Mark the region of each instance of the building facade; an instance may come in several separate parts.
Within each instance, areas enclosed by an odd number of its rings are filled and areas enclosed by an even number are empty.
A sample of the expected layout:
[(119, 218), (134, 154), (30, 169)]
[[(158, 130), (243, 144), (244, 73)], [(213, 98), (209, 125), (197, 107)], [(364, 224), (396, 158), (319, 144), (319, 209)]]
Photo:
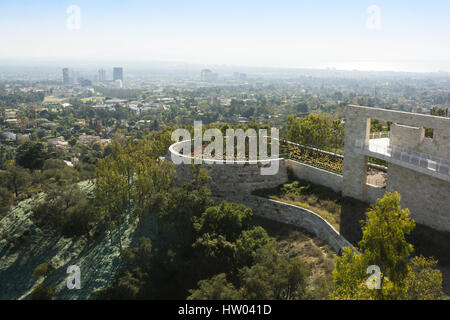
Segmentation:
[(64, 84), (68, 84), (70, 83), (69, 70), (68, 68), (63, 68), (62, 70), (63, 78), (63, 82)]
[(98, 78), (99, 82), (105, 82), (106, 80), (106, 71), (103, 69), (99, 69), (98, 74)]
[[(345, 147), (343, 185), (342, 195), (365, 201), (369, 200), (367, 180), (368, 157), (372, 157), (384, 160), (388, 163), (387, 180), (384, 192), (399, 192), (402, 197), (401, 204), (403, 208), (409, 208), (412, 217), (419, 223), (443, 231), (450, 231), (450, 118), (350, 105), (346, 111)], [(370, 135), (370, 127), (371, 119), (387, 122), (391, 122), (390, 131), (386, 136), (374, 137)], [(425, 128), (433, 129), (433, 137), (425, 137)]]
[(119, 67), (115, 67), (114, 69), (113, 67), (113, 81), (119, 80), (123, 82), (123, 68)]

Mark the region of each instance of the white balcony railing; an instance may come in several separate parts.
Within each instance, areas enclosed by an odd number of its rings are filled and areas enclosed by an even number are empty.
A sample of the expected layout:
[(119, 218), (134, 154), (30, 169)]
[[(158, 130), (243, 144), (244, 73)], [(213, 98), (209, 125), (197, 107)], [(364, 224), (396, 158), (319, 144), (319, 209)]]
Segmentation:
[(399, 161), (403, 162), (425, 169), (445, 175), (450, 176), (450, 162), (449, 160), (434, 156), (406, 148), (398, 147), (394, 147), (373, 143), (365, 144), (364, 141), (355, 141), (355, 148), (379, 154), (389, 158), (395, 159)]

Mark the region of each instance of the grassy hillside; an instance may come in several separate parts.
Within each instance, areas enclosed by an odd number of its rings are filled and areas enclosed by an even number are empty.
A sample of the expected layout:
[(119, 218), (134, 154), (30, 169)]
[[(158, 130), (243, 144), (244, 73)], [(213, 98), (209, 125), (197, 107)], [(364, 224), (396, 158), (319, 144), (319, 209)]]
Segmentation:
[[(75, 238), (66, 238), (49, 229), (41, 229), (34, 222), (32, 218), (32, 205), (43, 200), (44, 194), (40, 193), (19, 203), (10, 210), (0, 223), (0, 299), (27, 299), (34, 287), (40, 283), (55, 290), (55, 299), (88, 299), (93, 292), (108, 285), (122, 264), (117, 245), (111, 245), (109, 235), (106, 231), (97, 228), (88, 235)], [(68, 265), (78, 265), (81, 270), (81, 282), (82, 288), (78, 290), (70, 290), (66, 288), (67, 270)], [(33, 276), (33, 272), (37, 266), (44, 263), (51, 263), (55, 270), (46, 278)], [(126, 247), (134, 241), (133, 232), (135, 225), (125, 222), (123, 230), (123, 242)], [(86, 192), (93, 187), (86, 182), (82, 182), (80, 185)]]

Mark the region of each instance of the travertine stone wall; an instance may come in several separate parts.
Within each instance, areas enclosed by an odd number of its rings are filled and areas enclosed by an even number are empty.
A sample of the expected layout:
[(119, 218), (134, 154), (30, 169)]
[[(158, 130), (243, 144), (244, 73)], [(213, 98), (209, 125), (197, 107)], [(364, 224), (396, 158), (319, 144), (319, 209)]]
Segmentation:
[(354, 113), (351, 108), (347, 108), (346, 113), (345, 144), (345, 150), (343, 176), (343, 195), (357, 199), (367, 201), (367, 189), (366, 187), (368, 158), (360, 154), (359, 150), (355, 149), (355, 142), (358, 141), (368, 143), (370, 132), (370, 118), (362, 116), (358, 113)]
[(447, 159), (448, 159), (448, 150), (450, 149), (450, 145), (444, 135), (437, 132), (433, 138), (425, 137), (425, 132), (424, 127), (413, 127), (395, 124), (392, 124), (390, 132), (390, 145), (394, 147), (402, 147)]
[(342, 191), (343, 176), (305, 164), (296, 161), (290, 160), (285, 160), (287, 169), (288, 167), (291, 171), (297, 179), (307, 180), (315, 184), (322, 185), (330, 188), (337, 193)]
[(450, 231), (450, 183), (394, 164), (389, 164), (388, 175), (387, 191), (391, 192), (398, 191), (402, 197), (401, 203), (402, 207), (409, 208), (411, 215), (417, 223), (423, 224), (441, 231)]
[[(367, 158), (355, 145), (355, 141), (368, 141), (370, 119), (389, 121), (394, 123), (391, 128), (391, 143), (394, 147), (407, 148), (420, 152), (424, 152), (432, 156), (450, 160), (450, 118), (432, 116), (374, 108), (355, 106), (348, 106), (346, 112), (346, 127), (343, 190), (343, 195), (352, 197), (363, 201), (372, 202), (384, 190), (378, 190), (365, 186)], [(405, 166), (396, 165), (389, 163), (386, 191), (398, 191), (402, 196), (402, 206), (410, 209), (415, 220), (420, 223), (442, 231), (450, 231), (450, 183), (431, 175), (414, 170)], [(435, 133), (432, 139), (423, 137), (424, 127), (433, 128)]]
[(245, 204), (251, 208), (256, 215), (299, 227), (305, 230), (323, 240), (333, 248), (337, 253), (344, 247), (352, 247), (352, 245), (341, 235), (325, 220), (320, 216), (309, 210), (277, 201), (255, 196), (251, 196), (246, 199)]
[(375, 204), (379, 198), (383, 198), (384, 195), (387, 190), (386, 188), (379, 187), (367, 184), (369, 185), (366, 186), (367, 190), (367, 202), (373, 204)]
[(413, 127), (395, 124), (392, 124), (390, 128), (390, 147), (417, 148), (421, 144), (424, 138), (424, 129), (419, 127)]
[[(211, 178), (210, 189), (215, 196), (227, 198), (228, 199), (247, 195), (258, 189), (273, 188), (277, 187), (288, 182), (288, 178), (284, 160), (279, 160), (279, 169), (277, 175), (261, 175), (260, 165), (256, 164), (202, 164), (201, 167), (207, 169)], [(192, 180), (192, 171), (189, 165), (184, 164), (176, 165), (177, 175), (178, 182), (186, 182)]]
[[(432, 141), (434, 148), (433, 152), (435, 156), (445, 158), (450, 160), (450, 118), (440, 117), (407, 112), (397, 111), (375, 108), (356, 106), (351, 105), (347, 107), (346, 114), (346, 128), (350, 123), (350, 127), (358, 126), (359, 123), (365, 119), (375, 119), (389, 121), (393, 123), (420, 128), (425, 127), (434, 129), (434, 133)], [(361, 133), (356, 133), (351, 129), (349, 138), (350, 142), (361, 137)], [(346, 130), (346, 148), (347, 146), (347, 128)], [(353, 125), (352, 123), (356, 121)]]

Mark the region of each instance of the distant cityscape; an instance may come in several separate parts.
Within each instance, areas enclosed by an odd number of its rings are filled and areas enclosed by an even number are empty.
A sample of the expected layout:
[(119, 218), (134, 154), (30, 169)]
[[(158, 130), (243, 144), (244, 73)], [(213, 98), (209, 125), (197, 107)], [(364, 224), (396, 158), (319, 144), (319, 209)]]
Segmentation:
[(107, 71), (104, 69), (98, 69), (98, 77), (94, 76), (92, 80), (81, 77), (80, 78), (76, 72), (72, 71), (68, 68), (62, 68), (62, 78), (65, 85), (75, 84), (79, 84), (84, 87), (91, 86), (93, 82), (102, 83), (110, 83), (113, 87), (122, 88), (123, 86), (123, 68), (119, 67), (114, 67), (112, 73), (112, 79), (108, 80), (106, 74), (107, 76)]

